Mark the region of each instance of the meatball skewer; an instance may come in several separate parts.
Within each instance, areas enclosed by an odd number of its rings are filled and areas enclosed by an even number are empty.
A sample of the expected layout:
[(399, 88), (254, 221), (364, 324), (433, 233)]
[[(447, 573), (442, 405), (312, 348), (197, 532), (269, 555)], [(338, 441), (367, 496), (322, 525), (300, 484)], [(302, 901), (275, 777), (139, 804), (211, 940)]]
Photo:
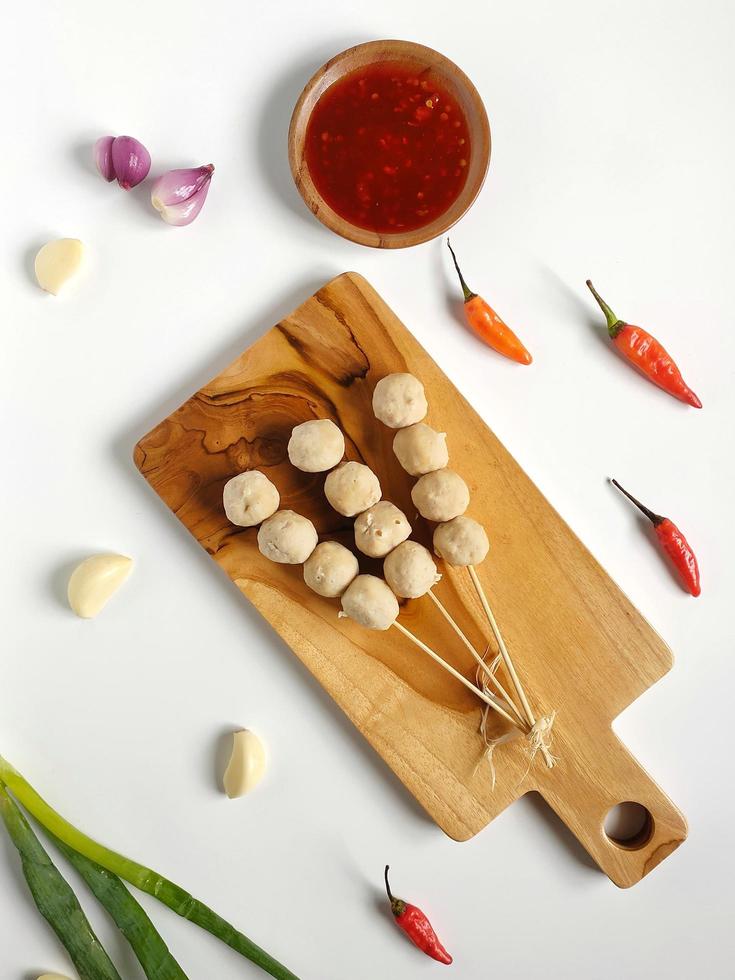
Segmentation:
[[(376, 386), (373, 397), (374, 415), (386, 425), (399, 431), (394, 440), (394, 451), (403, 468), (412, 475), (421, 475), (412, 490), (412, 499), (422, 517), (439, 524), (434, 533), (434, 550), (452, 566), (466, 567), (498, 646), (499, 652), (519, 701), (528, 727), (529, 737), (534, 736), (549, 768), (555, 764), (544, 737), (538, 738), (539, 728), (522, 683), (503, 638), (483, 587), (475, 568), (486, 556), (489, 546), (485, 530), (476, 522), (463, 516), (469, 504), (469, 489), (460, 476), (446, 468), (448, 456), (442, 435), (422, 423), (429, 409), (422, 384), (410, 374), (393, 374), (381, 379)], [(521, 718), (521, 712), (511, 699), (506, 698)], [(447, 612), (444, 617), (452, 621)]]
[(319, 544), (316, 530), (310, 520), (291, 510), (276, 510), (280, 501), (276, 487), (259, 471), (253, 470), (239, 475), (228, 482), (223, 493), (223, 500), (229, 520), (236, 518), (238, 526), (255, 526), (260, 523), (257, 538), (259, 551), (268, 559), (281, 564), (304, 564), (304, 582), (317, 594), (327, 597), (341, 597), (342, 609), (339, 615), (348, 617), (368, 628), (382, 630), (394, 627), (462, 683), (487, 705), (515, 726), (515, 721), (493, 695), (478, 688), (397, 620), (400, 609), (396, 596), (384, 580), (372, 575), (360, 575), (357, 558), (340, 543), (327, 541)]

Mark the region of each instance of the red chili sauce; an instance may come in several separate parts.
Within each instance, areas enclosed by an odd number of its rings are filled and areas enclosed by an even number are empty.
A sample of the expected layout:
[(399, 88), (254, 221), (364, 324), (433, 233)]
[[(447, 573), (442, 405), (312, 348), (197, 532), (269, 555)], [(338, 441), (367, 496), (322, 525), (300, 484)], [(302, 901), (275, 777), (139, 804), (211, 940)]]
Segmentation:
[(381, 63), (353, 71), (327, 89), (316, 103), (307, 126), (305, 152), (306, 162), (316, 189), (338, 215), (359, 227), (381, 233), (414, 230), (425, 226), (444, 213), (458, 197), (466, 180), (470, 155), (469, 124), (454, 98), (432, 80), (396, 63)]

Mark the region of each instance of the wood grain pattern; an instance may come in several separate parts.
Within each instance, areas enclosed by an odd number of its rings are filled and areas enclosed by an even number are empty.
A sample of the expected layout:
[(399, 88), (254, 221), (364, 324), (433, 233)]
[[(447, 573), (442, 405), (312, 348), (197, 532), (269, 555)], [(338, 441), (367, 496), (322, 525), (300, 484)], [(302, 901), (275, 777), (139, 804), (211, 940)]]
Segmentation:
[[(307, 83), (294, 108), (288, 133), (288, 149), (291, 171), (298, 190), (307, 206), (322, 223), (341, 236), (367, 246), (383, 248), (403, 248), (429, 241), (451, 228), (469, 209), (482, 188), (489, 165), (491, 142), (489, 122), (482, 100), (474, 85), (455, 63), (430, 47), (402, 40), (380, 40), (357, 45), (338, 54), (319, 69)], [(400, 62), (409, 66), (422, 78), (433, 78), (452, 95), (467, 119), (471, 136), (471, 149), (467, 178), (461, 193), (446, 212), (422, 228), (392, 233), (379, 233), (361, 228), (344, 219), (331, 208), (314, 185), (305, 158), (305, 137), (311, 112), (325, 89), (351, 71), (379, 62)]]
[[(468, 840), (520, 795), (539, 790), (612, 880), (623, 887), (637, 882), (686, 838), (686, 820), (611, 732), (611, 721), (672, 666), (670, 651), (565, 524), (466, 401), (366, 281), (349, 272), (327, 284), (141, 440), (134, 453), (137, 466), (159, 495), (295, 652), (443, 830), (455, 840)], [(352, 522), (331, 510), (323, 497), (323, 476), (300, 473), (287, 462), (286, 446), (292, 425), (314, 417), (333, 418), (345, 433), (348, 458), (364, 461), (379, 474), (385, 495), (412, 517), (411, 482), (392, 454), (392, 432), (374, 420), (371, 409), (372, 387), (385, 373), (411, 371), (424, 381), (430, 405), (429, 423), (447, 433), (452, 467), (462, 474), (473, 492), (469, 513), (485, 524), (491, 539), (491, 554), (478, 570), (537, 715), (555, 709), (554, 750), (560, 762), (550, 771), (537, 759), (531, 766), (522, 739), (500, 747), (494, 756), (499, 778), (493, 791), (487, 762), (480, 762), (479, 707), (474, 697), (396, 632), (374, 633), (337, 618), (338, 604), (313, 594), (303, 583), (300, 567), (271, 564), (257, 550), (255, 529), (238, 529), (226, 522), (221, 501), (223, 484), (234, 474), (252, 466), (263, 469), (280, 489), (283, 505), (309, 516), (322, 536), (352, 544)], [(427, 596), (403, 603), (400, 620), (470, 677), (475, 676), (471, 658)], [(490, 634), (466, 570), (444, 568), (437, 592), (478, 648), (485, 649)], [(619, 847), (606, 837), (602, 822), (610, 807), (627, 799), (645, 805), (654, 819), (650, 839), (637, 849)], [(414, 538), (429, 544), (431, 529), (421, 518), (414, 520)], [(380, 564), (361, 558), (362, 571), (379, 571)]]

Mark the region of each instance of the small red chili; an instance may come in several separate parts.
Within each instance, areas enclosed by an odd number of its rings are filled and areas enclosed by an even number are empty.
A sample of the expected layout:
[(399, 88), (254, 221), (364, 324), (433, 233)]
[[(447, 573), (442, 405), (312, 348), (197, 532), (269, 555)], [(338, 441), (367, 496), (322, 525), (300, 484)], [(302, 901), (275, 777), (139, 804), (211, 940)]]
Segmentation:
[(686, 590), (695, 597), (700, 595), (701, 591), (699, 570), (696, 558), (693, 551), (684, 536), (672, 521), (654, 513), (637, 500), (613, 478), (612, 482), (652, 523), (661, 546), (675, 567)]
[(619, 319), (596, 291), (591, 281), (587, 279), (586, 283), (606, 317), (609, 335), (616, 347), (627, 360), (650, 380), (665, 391), (680, 400), (696, 408), (702, 408), (702, 403), (698, 397), (685, 383), (678, 367), (659, 341), (640, 327), (631, 325)]
[(391, 906), (391, 910), (398, 925), (419, 949), (436, 960), (448, 965), (452, 963), (452, 957), (443, 947), (426, 916), (419, 908), (393, 896), (390, 889), (388, 877), (389, 868), (386, 864), (384, 873), (386, 889)]

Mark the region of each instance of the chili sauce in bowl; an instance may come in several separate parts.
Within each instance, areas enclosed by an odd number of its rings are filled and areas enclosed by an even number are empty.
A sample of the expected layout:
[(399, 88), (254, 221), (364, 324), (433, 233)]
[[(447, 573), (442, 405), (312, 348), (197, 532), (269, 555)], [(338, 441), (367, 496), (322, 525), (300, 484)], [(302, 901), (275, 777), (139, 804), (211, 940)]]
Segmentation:
[(489, 163), (490, 137), (485, 109), (473, 85), (455, 65), (433, 50), (406, 41), (371, 42), (346, 51), (325, 65), (310, 81), (295, 108), (289, 135), (290, 163), (297, 186), (309, 207), (324, 224), (345, 237), (364, 244), (382, 247), (401, 247), (429, 240), (445, 231), (465, 213), (479, 192)]
[(468, 122), (462, 110), (439, 82), (423, 78), (401, 63), (378, 63), (351, 72), (325, 90), (313, 110), (306, 131), (306, 162), (317, 190), (335, 212), (356, 226), (380, 233), (420, 229), (444, 214), (458, 198), (467, 178), (471, 144)]

